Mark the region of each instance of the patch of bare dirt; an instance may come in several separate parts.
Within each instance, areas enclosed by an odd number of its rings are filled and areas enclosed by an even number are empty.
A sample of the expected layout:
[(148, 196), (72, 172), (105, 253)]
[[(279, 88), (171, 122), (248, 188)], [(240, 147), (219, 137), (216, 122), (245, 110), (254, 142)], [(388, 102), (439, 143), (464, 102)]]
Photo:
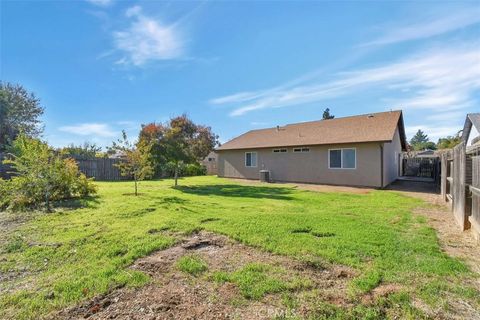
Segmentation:
[[(8, 263), (10, 258), (8, 258), (6, 254), (16, 244), (21, 245), (26, 244), (23, 235), (16, 231), (31, 219), (32, 219), (39, 213), (19, 214), (15, 214), (8, 212), (0, 212), (0, 266), (4, 263)], [(16, 264), (15, 268), (11, 270), (0, 270), (0, 295), (19, 290), (31, 288), (31, 282), (27, 278), (34, 273), (26, 266)], [(35, 246), (48, 245), (50, 244), (30, 243), (26, 243), (30, 246)]]
[(34, 216), (32, 215), (18, 214), (14, 214), (4, 211), (0, 211), (0, 246), (5, 245), (9, 239), (12, 233), (28, 221)]
[(381, 285), (375, 288), (371, 291), (363, 296), (362, 299), (362, 303), (365, 304), (373, 304), (378, 298), (382, 297), (386, 297), (391, 294), (401, 291), (402, 287), (402, 286), (395, 284), (381, 284)]
[(298, 183), (282, 182), (268, 183), (262, 182), (258, 180), (254, 180), (240, 179), (230, 178), (228, 179), (237, 182), (241, 184), (252, 185), (264, 184), (266, 185), (277, 184), (294, 187), (299, 189), (313, 191), (317, 192), (342, 193), (363, 194), (367, 194), (373, 191), (374, 189), (366, 187), (354, 187), (342, 186), (330, 185), (316, 184)]
[[(347, 306), (350, 302), (346, 300), (347, 284), (356, 273), (347, 267), (337, 266), (325, 267), (316, 263), (301, 262), (289, 258), (271, 254), (234, 242), (223, 236), (202, 232), (185, 239), (175, 246), (155, 253), (136, 262), (130, 269), (143, 271), (152, 277), (152, 282), (144, 287), (136, 289), (119, 288), (105, 295), (97, 297), (82, 305), (62, 311), (51, 318), (76, 319), (86, 318), (93, 319), (270, 319), (276, 316), (292, 314), (301, 316), (309, 313), (308, 306), (293, 311), (282, 304), (282, 294), (270, 294), (258, 301), (243, 299), (236, 285), (229, 283), (219, 284), (210, 279), (209, 273), (213, 271), (231, 272), (237, 270), (248, 263), (263, 263), (283, 268), (288, 271), (288, 278), (297, 277), (309, 280), (312, 285), (308, 288), (289, 293), (293, 295), (301, 296), (303, 290), (314, 290), (319, 293), (318, 299), (338, 305)], [(182, 255), (195, 253), (207, 262), (208, 270), (205, 275), (196, 277), (177, 271), (176, 262)]]

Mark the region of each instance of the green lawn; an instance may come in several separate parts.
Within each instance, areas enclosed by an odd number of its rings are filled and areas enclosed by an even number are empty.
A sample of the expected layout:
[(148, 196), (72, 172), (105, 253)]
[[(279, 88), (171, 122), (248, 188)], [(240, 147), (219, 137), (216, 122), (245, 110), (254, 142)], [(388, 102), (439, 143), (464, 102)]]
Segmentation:
[[(0, 257), (0, 272), (5, 275), (0, 284), (0, 317), (34, 318), (105, 292), (118, 285), (137, 286), (147, 283), (150, 279), (145, 274), (126, 269), (134, 260), (155, 250), (169, 247), (176, 241), (165, 230), (187, 233), (202, 229), (223, 234), (249, 245), (298, 259), (321, 259), (327, 263), (338, 263), (357, 269), (359, 276), (350, 283), (352, 297), (358, 296), (373, 289), (381, 283), (396, 283), (405, 288), (400, 303), (405, 309), (411, 309), (411, 298), (421, 299), (425, 303), (434, 307), (445, 307), (447, 299), (465, 300), (480, 309), (479, 292), (463, 283), (473, 276), (461, 261), (449, 257), (440, 250), (435, 231), (428, 226), (424, 218), (411, 214), (412, 208), (426, 204), (390, 191), (375, 191), (365, 195), (303, 191), (284, 185), (241, 185), (229, 180), (212, 177), (183, 178), (178, 189), (173, 189), (171, 180), (141, 182), (138, 197), (132, 196), (133, 184), (129, 182), (99, 183), (99, 196), (82, 203), (70, 203), (73, 208), (58, 208), (55, 214), (42, 215), (30, 221), (11, 234), (7, 243), (2, 245)], [(179, 268), (191, 273), (207, 272), (202, 262), (190, 259), (178, 262)], [(239, 273), (225, 278), (241, 286)]]

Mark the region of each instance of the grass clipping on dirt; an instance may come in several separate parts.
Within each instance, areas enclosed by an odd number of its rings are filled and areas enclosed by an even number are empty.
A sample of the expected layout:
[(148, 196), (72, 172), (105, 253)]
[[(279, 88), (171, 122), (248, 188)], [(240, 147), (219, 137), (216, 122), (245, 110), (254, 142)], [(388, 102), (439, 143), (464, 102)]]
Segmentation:
[[(355, 297), (369, 292), (382, 283), (399, 283), (406, 290), (408, 299), (401, 299), (403, 305), (411, 305), (411, 298), (419, 299), (433, 308), (448, 309), (451, 301), (463, 301), (476, 308), (480, 307), (478, 290), (469, 285), (473, 276), (462, 262), (446, 255), (439, 246), (435, 231), (427, 225), (425, 220), (412, 214), (412, 209), (423, 204), (419, 201), (388, 191), (375, 191), (364, 195), (341, 193), (323, 193), (298, 190), (287, 186), (271, 185), (243, 185), (224, 179), (212, 177), (195, 177), (181, 180), (179, 188), (171, 188), (172, 180), (142, 182), (142, 195), (135, 197), (122, 195), (131, 189), (131, 182), (98, 183), (99, 195), (84, 207), (69, 209), (58, 209), (55, 213), (41, 216), (13, 230), (9, 230), (0, 255), (0, 270), (2, 277), (0, 288), (0, 318), (35, 318), (121, 286), (141, 286), (149, 281), (148, 275), (126, 268), (138, 258), (157, 250), (171, 246), (176, 240), (167, 230), (186, 234), (203, 229), (228, 236), (243, 243), (274, 253), (298, 258), (315, 257), (328, 263), (345, 265), (358, 270), (358, 276), (350, 282), (351, 295)], [(286, 291), (290, 285), (276, 281), (262, 266), (254, 265), (231, 274), (217, 275), (217, 280), (232, 282), (238, 286), (244, 296), (258, 298), (268, 293)], [(189, 257), (177, 266), (187, 273), (199, 275), (208, 267), (193, 257)]]

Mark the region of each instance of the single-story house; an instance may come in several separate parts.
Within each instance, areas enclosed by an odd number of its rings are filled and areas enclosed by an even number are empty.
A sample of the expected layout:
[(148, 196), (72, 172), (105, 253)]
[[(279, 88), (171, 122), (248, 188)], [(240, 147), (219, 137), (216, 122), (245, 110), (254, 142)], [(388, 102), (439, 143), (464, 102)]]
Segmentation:
[(270, 179), (276, 181), (310, 183), (353, 186), (384, 187), (396, 180), (399, 174), (399, 156), (407, 147), (402, 111), (392, 111), (347, 117), (291, 124), (285, 126), (249, 131), (229, 141), (216, 149), (218, 156), (218, 176), (225, 177), (251, 179), (259, 179), (260, 170), (269, 170)]

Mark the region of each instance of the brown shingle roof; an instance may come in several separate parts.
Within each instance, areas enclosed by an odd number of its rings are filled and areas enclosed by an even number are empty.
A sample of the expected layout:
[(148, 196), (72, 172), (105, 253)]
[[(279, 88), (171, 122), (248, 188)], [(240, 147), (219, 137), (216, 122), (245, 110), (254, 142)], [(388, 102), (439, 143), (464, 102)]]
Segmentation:
[(352, 143), (375, 142), (386, 142), (392, 140), (398, 124), (400, 133), (403, 148), (405, 149), (405, 134), (403, 124), (402, 111), (385, 112), (339, 118), (292, 124), (286, 126), (256, 130), (252, 130), (235, 138), (220, 146), (217, 150), (246, 149), (291, 146), (301, 146)]

